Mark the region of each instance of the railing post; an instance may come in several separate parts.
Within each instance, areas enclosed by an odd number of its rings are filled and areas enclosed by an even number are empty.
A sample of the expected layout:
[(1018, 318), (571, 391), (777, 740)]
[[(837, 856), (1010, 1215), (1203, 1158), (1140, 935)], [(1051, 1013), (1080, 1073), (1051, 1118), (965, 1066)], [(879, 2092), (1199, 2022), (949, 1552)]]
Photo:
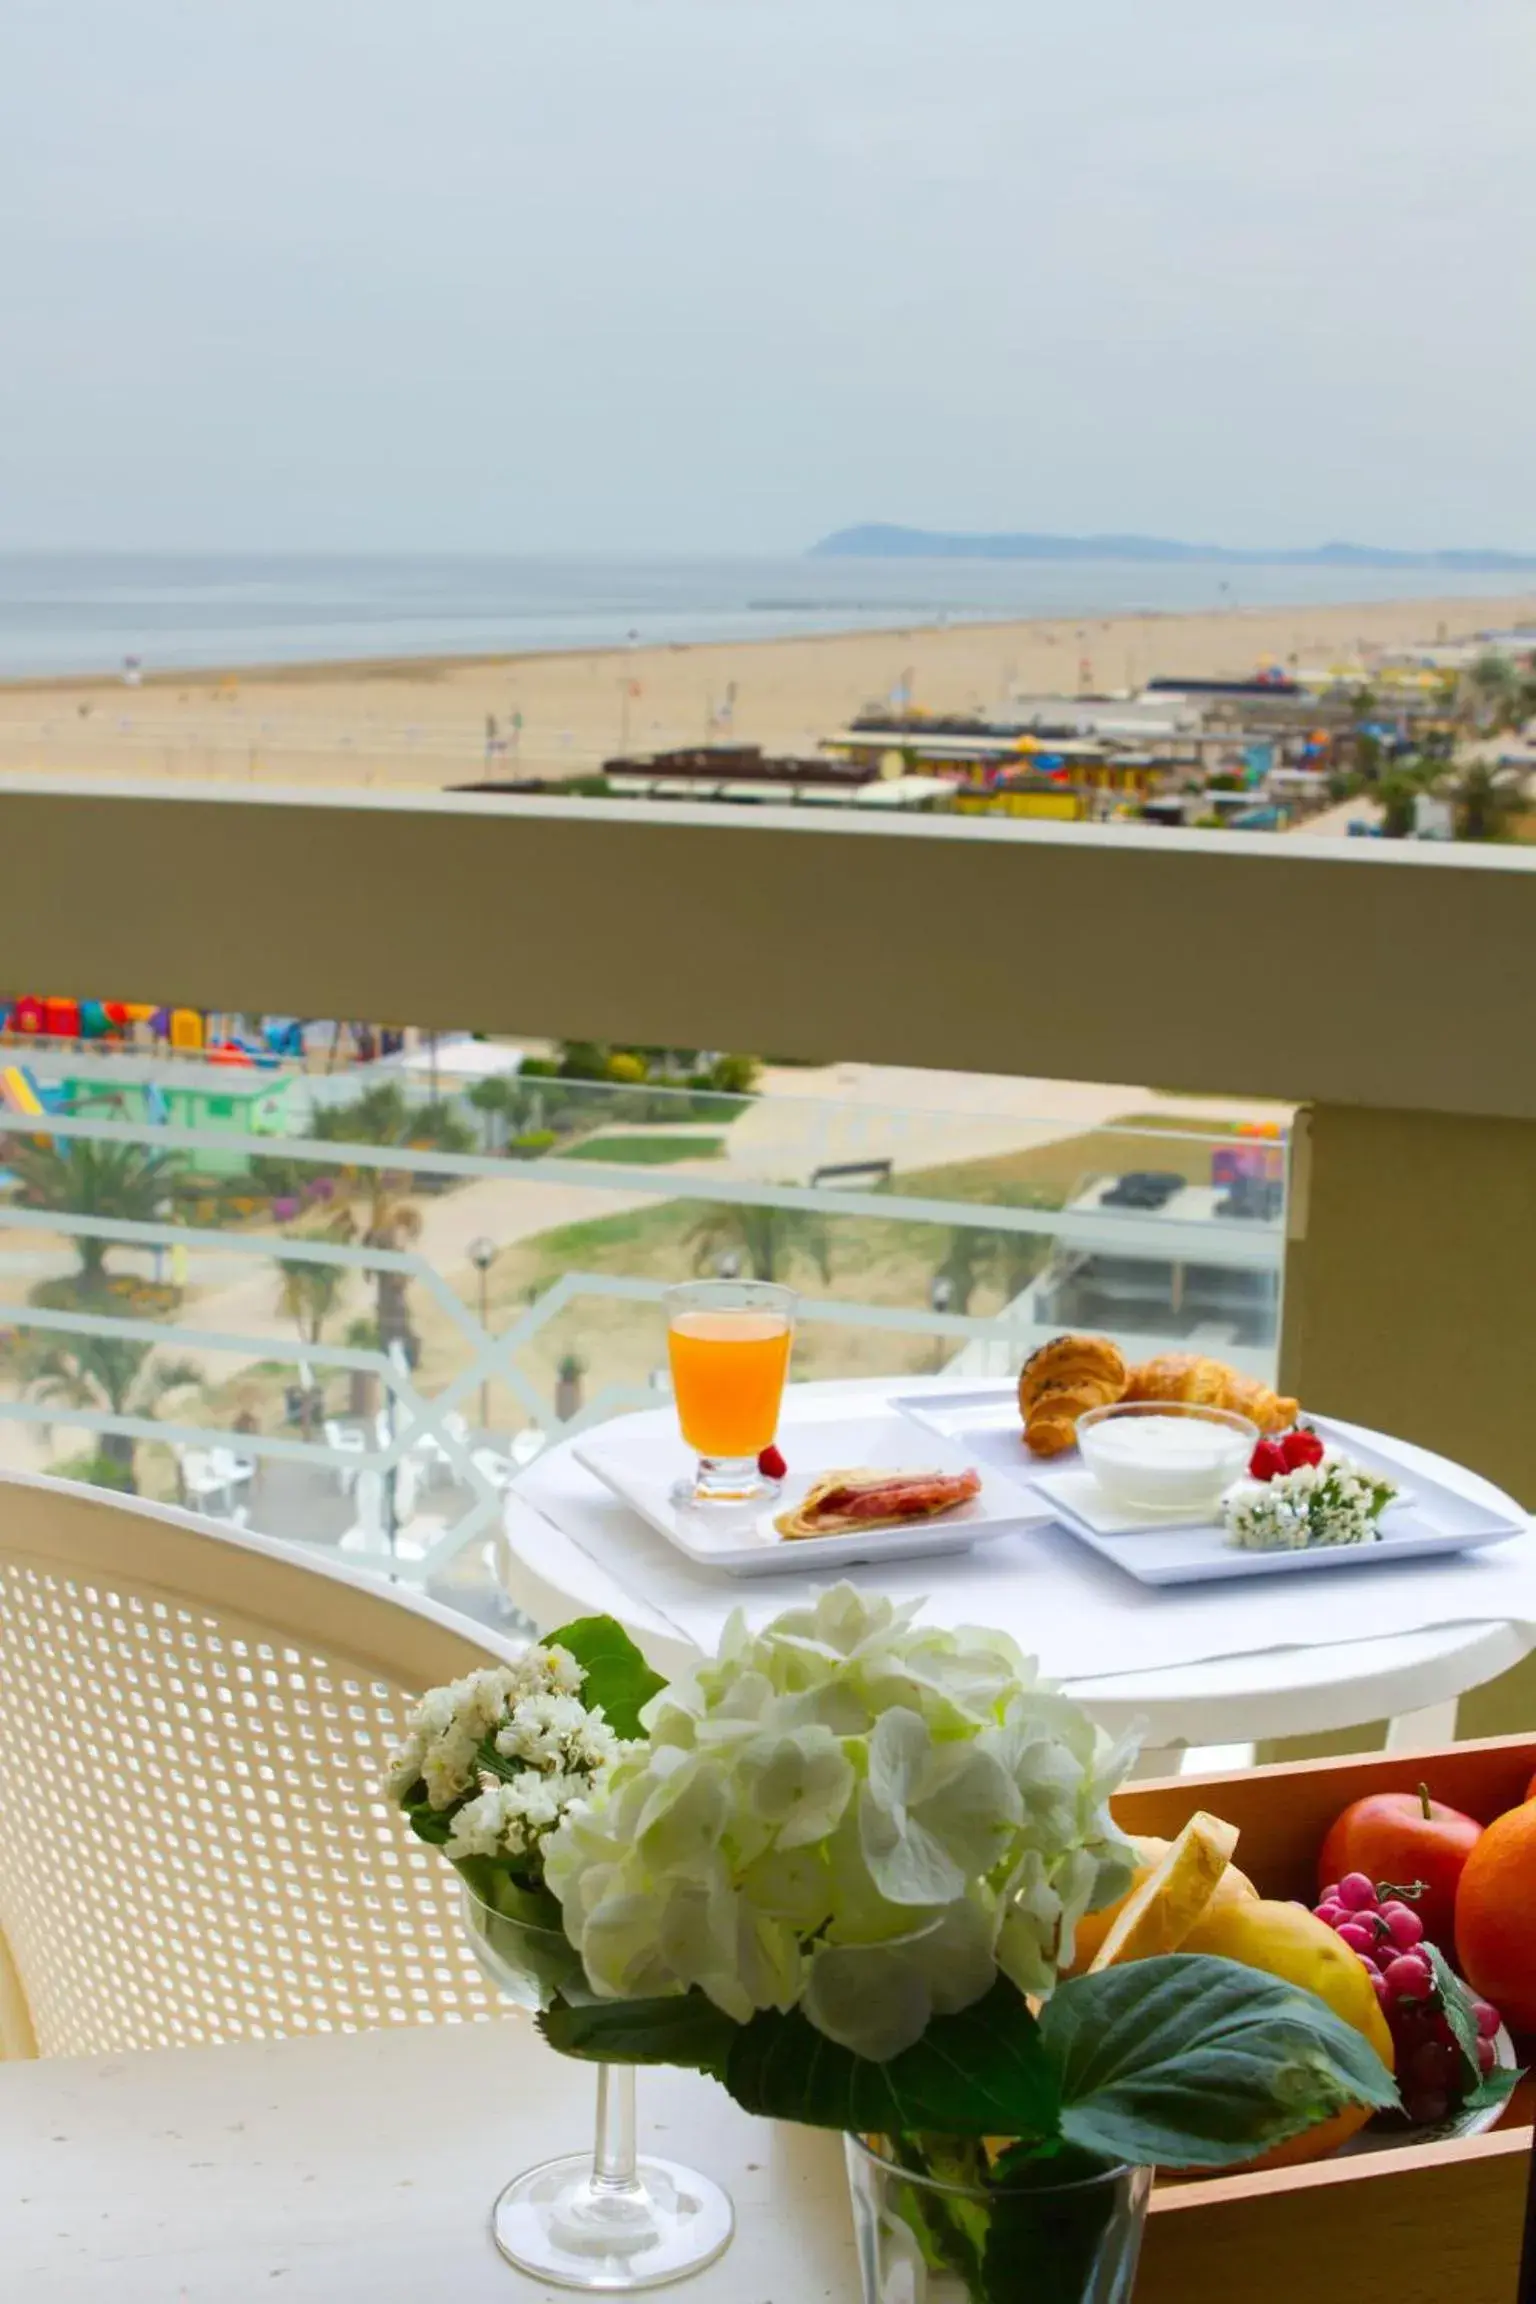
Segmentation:
[(1536, 1121), (1318, 1104), (1299, 1113), (1293, 1143), (1281, 1352), (1283, 1386), (1319, 1409), (1392, 1430), (1475, 1466), (1536, 1508)]

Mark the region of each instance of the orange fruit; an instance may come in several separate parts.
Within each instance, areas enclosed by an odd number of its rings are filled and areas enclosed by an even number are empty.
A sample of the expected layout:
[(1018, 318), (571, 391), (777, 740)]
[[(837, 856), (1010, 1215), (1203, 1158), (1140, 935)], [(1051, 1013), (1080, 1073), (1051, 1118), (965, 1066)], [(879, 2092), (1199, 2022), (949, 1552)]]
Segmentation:
[[(1230, 1899), (1212, 1904), (1184, 1940), (1179, 1950), (1231, 1959), (1312, 1991), (1374, 2047), (1389, 2071), (1395, 2067), (1392, 2038), (1365, 1966), (1326, 1924), (1300, 1904), (1254, 1899)], [(1314, 2161), (1339, 2148), (1372, 2117), (1366, 2107), (1350, 2106), (1243, 2166), (1261, 2170)]]
[(1456, 1903), (1456, 1944), (1460, 1968), (1473, 1989), (1497, 2006), (1512, 2030), (1525, 2035), (1536, 2030), (1536, 1802), (1529, 1802), (1501, 1816), (1485, 1830), (1463, 1868)]
[[(1174, 1843), (1154, 1836), (1137, 1836), (1132, 1840), (1140, 1860), (1128, 1890), (1117, 1903), (1084, 1916), (1077, 1926), (1072, 1964), (1064, 1973), (1075, 1975), (1086, 1972), (1098, 1958), (1106, 1941), (1130, 1905), (1174, 1852)], [(1214, 1905), (1236, 1898), (1255, 1899), (1258, 1893), (1251, 1881), (1230, 1862), (1221, 1870), (1209, 1897)], [(1159, 1949), (1181, 1948), (1164, 1944)]]

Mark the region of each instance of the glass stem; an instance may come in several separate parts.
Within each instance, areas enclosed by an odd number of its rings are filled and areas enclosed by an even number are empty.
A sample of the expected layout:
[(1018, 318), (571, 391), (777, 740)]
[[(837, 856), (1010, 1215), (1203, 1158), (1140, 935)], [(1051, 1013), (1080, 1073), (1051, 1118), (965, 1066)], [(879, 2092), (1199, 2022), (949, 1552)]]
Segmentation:
[(595, 2188), (618, 2191), (634, 2189), (637, 2185), (635, 2075), (632, 2065), (602, 2063), (597, 2066), (597, 2097), (593, 2179)]

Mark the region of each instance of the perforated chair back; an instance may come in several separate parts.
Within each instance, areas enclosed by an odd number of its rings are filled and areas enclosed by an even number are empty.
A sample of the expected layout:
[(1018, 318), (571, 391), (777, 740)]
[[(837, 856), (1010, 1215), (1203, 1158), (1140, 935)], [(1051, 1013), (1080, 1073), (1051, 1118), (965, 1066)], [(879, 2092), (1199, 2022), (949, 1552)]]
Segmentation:
[(0, 2054), (82, 2054), (481, 2017), (498, 2007), (460, 1937), (453, 1869), (412, 1838), (379, 1786), (411, 1695), (514, 1652), (440, 1609), (186, 1514), (43, 1480), (3, 1478), (0, 1482)]

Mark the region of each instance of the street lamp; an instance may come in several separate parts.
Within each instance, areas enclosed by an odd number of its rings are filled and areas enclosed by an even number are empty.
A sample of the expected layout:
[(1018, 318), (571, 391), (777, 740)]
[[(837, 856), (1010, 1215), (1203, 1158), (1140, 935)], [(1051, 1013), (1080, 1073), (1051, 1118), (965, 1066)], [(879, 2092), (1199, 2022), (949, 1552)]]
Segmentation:
[[(488, 1319), (488, 1275), (498, 1253), (497, 1245), (488, 1237), (480, 1236), (469, 1242), (467, 1256), (478, 1277), (478, 1318), (485, 1342), (489, 1342)], [(489, 1375), (483, 1377), (480, 1389), (480, 1425), (483, 1434), (489, 1429)]]

